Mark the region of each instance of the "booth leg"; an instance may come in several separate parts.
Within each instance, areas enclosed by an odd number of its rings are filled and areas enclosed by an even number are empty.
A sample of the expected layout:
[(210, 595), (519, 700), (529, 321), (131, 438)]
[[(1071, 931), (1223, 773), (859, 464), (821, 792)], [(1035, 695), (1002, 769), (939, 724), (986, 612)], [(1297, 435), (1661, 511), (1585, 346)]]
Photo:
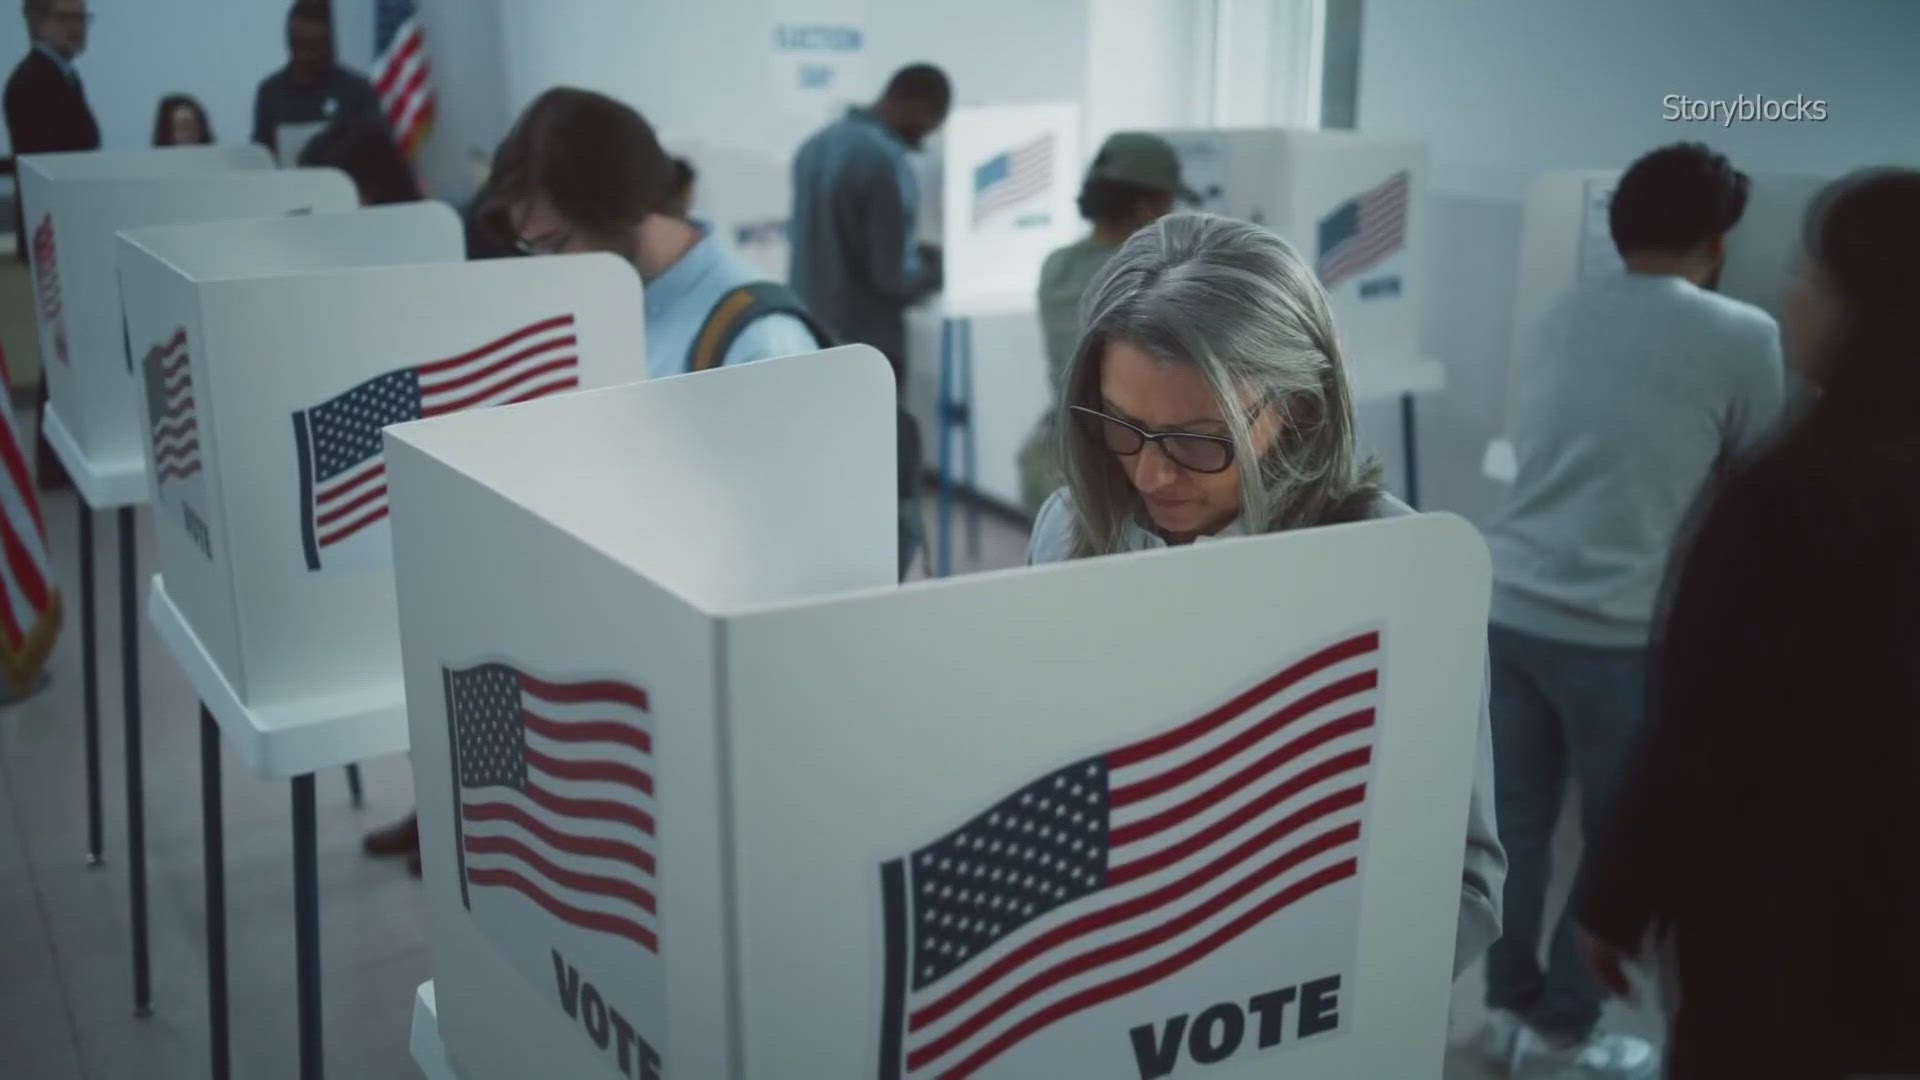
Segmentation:
[(364, 804), (364, 787), (361, 773), (357, 763), (349, 763), (346, 767), (346, 773), (351, 805), (356, 809), (362, 808)]
[(1401, 396), (1401, 410), (1404, 466), (1406, 481), (1406, 500), (1409, 506), (1418, 511), (1420, 500), (1416, 424), (1416, 406), (1414, 394), (1406, 393)]
[(98, 681), (94, 557), (94, 509), (82, 498), (77, 498), (80, 533), (80, 574), (83, 669), (84, 731), (88, 838), (87, 862), (89, 866), (97, 867), (103, 864), (102, 790), (100, 768), (99, 691)]
[[(972, 331), (971, 320), (962, 320), (959, 325), (959, 380), (963, 397), (957, 420), (961, 425), (963, 456), (963, 476), (970, 493), (977, 497), (979, 492), (976, 465), (976, 443), (971, 411), (974, 400)], [(980, 513), (977, 503), (970, 500), (966, 508), (968, 556), (977, 569), (980, 558), (980, 538), (981, 534)]]
[(209, 1021), (211, 1076), (216, 1080), (226, 1080), (230, 1075), (230, 1044), (228, 1032), (228, 997), (224, 873), (223, 817), (220, 731), (204, 702), (199, 709), (202, 780)]
[(291, 781), (294, 858), (296, 954), (298, 994), (300, 1079), (319, 1080), (323, 1074), (320, 958), (314, 774), (297, 776)]
[(952, 411), (955, 339), (955, 324), (953, 320), (943, 319), (941, 329), (941, 351), (940, 384), (937, 413), (939, 448), (938, 454), (939, 472), (938, 483), (937, 542), (934, 577), (947, 577), (951, 572), (951, 542), (952, 466), (951, 457)]
[(144, 820), (144, 800), (138, 605), (136, 582), (135, 508), (129, 506), (118, 509), (122, 633), (123, 695), (125, 722), (126, 793), (128, 820), (129, 873), (132, 924), (135, 1015), (143, 1018), (152, 1015)]

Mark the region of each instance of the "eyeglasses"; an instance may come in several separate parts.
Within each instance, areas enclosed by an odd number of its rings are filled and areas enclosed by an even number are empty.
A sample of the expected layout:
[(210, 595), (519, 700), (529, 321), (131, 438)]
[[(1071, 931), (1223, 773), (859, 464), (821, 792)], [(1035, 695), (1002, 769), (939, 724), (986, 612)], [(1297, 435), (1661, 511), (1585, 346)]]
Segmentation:
[(1157, 443), (1164, 454), (1176, 465), (1195, 472), (1213, 474), (1225, 471), (1234, 461), (1234, 442), (1224, 437), (1181, 432), (1151, 432), (1091, 408), (1076, 405), (1069, 408), (1111, 452), (1123, 456), (1132, 456), (1141, 452), (1148, 442)]
[(562, 253), (574, 238), (574, 231), (564, 228), (551, 231), (539, 237), (528, 239), (520, 236), (516, 233), (512, 235), (513, 246), (521, 255), (550, 255)]

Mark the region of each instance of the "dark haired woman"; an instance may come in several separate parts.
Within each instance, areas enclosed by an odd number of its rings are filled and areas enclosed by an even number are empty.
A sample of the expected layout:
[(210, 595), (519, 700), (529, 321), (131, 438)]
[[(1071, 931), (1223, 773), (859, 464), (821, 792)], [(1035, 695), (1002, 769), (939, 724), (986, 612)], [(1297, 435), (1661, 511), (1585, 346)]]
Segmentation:
[[(1196, 200), (1182, 182), (1179, 161), (1172, 147), (1158, 136), (1142, 133), (1117, 133), (1107, 139), (1091, 164), (1078, 199), (1080, 213), (1093, 226), (1087, 236), (1050, 254), (1042, 267), (1039, 289), (1039, 310), (1048, 363), (1049, 386), (1056, 393), (1082, 332), (1081, 304), (1088, 287), (1123, 243), (1141, 228), (1172, 212), (1177, 199)], [(1019, 451), (1023, 498), (1029, 511), (1034, 513), (1063, 481), (1052, 405)]]
[(160, 100), (154, 123), (152, 146), (158, 147), (212, 144), (215, 140), (206, 110), (196, 98), (185, 94), (171, 94)]
[(1881, 170), (1848, 177), (1821, 194), (1808, 214), (1801, 265), (1786, 298), (1783, 323), (1789, 353), (1820, 395), (1780, 438), (1728, 479), (1708, 501), (1670, 587), (1656, 658), (1652, 724), (1607, 836), (1591, 856), (1579, 917), (1589, 961), (1610, 990), (1626, 993), (1625, 959), (1651, 953), (1662, 973), (1671, 1025), (1668, 1078), (1789, 1077), (1804, 1080), (1920, 1075), (1920, 635), (1920, 302), (1920, 171)]
[(316, 134), (301, 152), (297, 161), (303, 166), (333, 167), (344, 171), (355, 183), (363, 207), (417, 201), (425, 198), (416, 176), (383, 121), (371, 121), (353, 117), (343, 117), (333, 122)]

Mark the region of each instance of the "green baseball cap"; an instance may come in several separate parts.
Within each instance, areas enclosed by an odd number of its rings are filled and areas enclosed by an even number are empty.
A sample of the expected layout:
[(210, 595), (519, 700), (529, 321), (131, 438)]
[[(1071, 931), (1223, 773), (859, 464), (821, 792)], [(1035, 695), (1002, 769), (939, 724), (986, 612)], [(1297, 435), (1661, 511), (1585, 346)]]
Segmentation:
[(1172, 192), (1188, 204), (1199, 203), (1200, 197), (1182, 182), (1179, 159), (1172, 146), (1161, 137), (1141, 132), (1120, 132), (1112, 135), (1104, 142), (1088, 170), (1087, 180), (1103, 179), (1131, 184), (1159, 191)]

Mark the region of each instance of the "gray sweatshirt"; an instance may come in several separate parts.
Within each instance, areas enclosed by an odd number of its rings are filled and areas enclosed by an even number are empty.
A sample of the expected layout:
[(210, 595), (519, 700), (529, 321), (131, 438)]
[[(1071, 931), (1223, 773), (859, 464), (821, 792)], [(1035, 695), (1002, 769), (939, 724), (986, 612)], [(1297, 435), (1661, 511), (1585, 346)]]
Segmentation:
[(1519, 384), (1512, 435), (1520, 468), (1504, 508), (1487, 534), (1494, 565), (1493, 622), (1538, 637), (1592, 647), (1644, 647), (1670, 551), (1685, 517), (1712, 472), (1773, 428), (1782, 410), (1783, 362), (1776, 323), (1766, 312), (1671, 276), (1620, 272), (1583, 284), (1560, 299), (1543, 321)]

